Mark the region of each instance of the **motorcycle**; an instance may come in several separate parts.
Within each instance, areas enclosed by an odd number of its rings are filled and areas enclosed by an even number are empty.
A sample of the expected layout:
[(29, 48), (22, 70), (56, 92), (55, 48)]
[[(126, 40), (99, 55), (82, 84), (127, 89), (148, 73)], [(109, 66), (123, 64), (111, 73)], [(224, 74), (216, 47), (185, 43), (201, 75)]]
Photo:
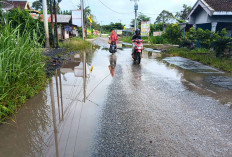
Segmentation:
[(134, 39), (136, 40), (132, 40), (133, 44), (133, 56), (132, 56), (134, 60), (134, 62), (138, 61), (138, 65), (139, 63), (140, 65), (141, 59), (143, 48), (143, 40), (141, 39)]
[(110, 47), (109, 52), (113, 54), (117, 51), (117, 47), (115, 42), (113, 40), (110, 45)]

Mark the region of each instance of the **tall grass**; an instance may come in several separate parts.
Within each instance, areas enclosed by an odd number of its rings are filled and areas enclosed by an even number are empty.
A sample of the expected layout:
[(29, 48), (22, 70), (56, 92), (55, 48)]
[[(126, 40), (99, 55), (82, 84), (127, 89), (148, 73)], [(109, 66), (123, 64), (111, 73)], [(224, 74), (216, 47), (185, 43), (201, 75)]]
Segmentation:
[(194, 49), (190, 51), (189, 49), (185, 48), (169, 48), (168, 50), (167, 48), (167, 53), (168, 53), (174, 56), (179, 56), (187, 58), (200, 62), (204, 64), (209, 65), (214, 67), (225, 71), (232, 72), (232, 60), (228, 58), (216, 58), (215, 53), (210, 51), (211, 50), (203, 49)]
[(42, 46), (37, 41), (41, 38), (36, 35), (38, 30), (34, 30), (33, 33), (25, 31), (24, 32), (20, 32), (19, 26), (15, 28), (12, 28), (10, 23), (6, 26), (0, 30), (0, 88), (0, 124), (6, 116), (13, 114), (15, 110), (29, 98), (42, 89), (45, 83), (46, 79), (42, 55), (41, 56)]
[(63, 44), (62, 42), (61, 47), (65, 48), (69, 51), (85, 51), (91, 48), (91, 43), (87, 41), (85, 41), (80, 38), (70, 38), (72, 39), (66, 40)]

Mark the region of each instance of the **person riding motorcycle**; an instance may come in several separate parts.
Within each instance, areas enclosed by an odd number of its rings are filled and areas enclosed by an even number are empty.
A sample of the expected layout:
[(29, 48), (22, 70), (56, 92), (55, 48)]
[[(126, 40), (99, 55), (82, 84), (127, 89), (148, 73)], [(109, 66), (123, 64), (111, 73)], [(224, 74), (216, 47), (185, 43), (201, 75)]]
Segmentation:
[[(110, 39), (108, 40), (110, 40), (109, 43), (110, 45), (112, 42), (116, 42), (115, 43), (117, 49), (117, 41), (118, 39), (117, 34), (116, 36), (114, 29), (111, 33)], [(111, 44), (110, 47), (111, 49)]]
[[(141, 29), (136, 29), (135, 32), (135, 34), (132, 38), (132, 40), (141, 39), (140, 30)], [(133, 45), (132, 52), (132, 57), (133, 57), (135, 49)]]
[(140, 30), (141, 29), (136, 29), (135, 32), (135, 34), (132, 38), (132, 40), (139, 39), (141, 39)]

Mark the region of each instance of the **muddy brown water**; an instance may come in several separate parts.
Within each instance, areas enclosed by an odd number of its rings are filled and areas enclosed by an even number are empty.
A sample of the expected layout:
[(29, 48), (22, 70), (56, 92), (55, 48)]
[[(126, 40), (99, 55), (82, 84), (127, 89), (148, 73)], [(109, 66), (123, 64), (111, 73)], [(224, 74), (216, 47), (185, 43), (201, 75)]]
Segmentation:
[[(45, 91), (40, 92), (37, 96), (30, 100), (17, 112), (13, 118), (15, 122), (9, 120), (4, 124), (0, 126), (0, 157), (47, 156), (78, 156), (82, 157), (87, 156), (102, 156), (94, 152), (97, 145), (102, 145), (95, 142), (102, 124), (101, 119), (104, 113), (105, 107), (112, 93), (110, 86), (114, 85), (114, 80), (118, 76), (122, 76), (122, 86), (120, 89), (128, 89), (127, 94), (136, 93), (136, 90), (140, 90), (149, 95), (151, 91), (156, 90), (160, 98), (154, 99), (159, 102), (163, 111), (155, 114), (153, 122), (167, 114), (166, 110), (172, 109), (170, 105), (172, 100), (182, 105), (181, 99), (176, 100), (175, 93), (189, 97), (184, 109), (187, 110), (188, 101), (196, 103), (198, 98), (190, 95), (196, 95), (200, 97), (199, 102), (203, 107), (198, 109), (207, 111), (202, 113), (208, 115), (202, 119), (202, 124), (196, 125), (198, 127), (203, 127), (207, 120), (207, 116), (211, 117), (209, 112), (212, 110), (212, 115), (221, 118), (222, 122), (217, 125), (224, 128), (217, 127), (212, 129), (209, 137), (200, 137), (207, 134), (203, 131), (208, 131), (212, 126), (216, 125), (216, 121), (211, 120), (206, 129), (202, 128), (194, 128), (201, 130), (199, 136), (195, 135), (193, 137), (202, 143), (202, 147), (193, 142), (191, 148), (184, 148), (185, 154), (180, 149), (181, 146), (175, 146), (175, 127), (187, 130), (192, 128), (184, 128), (185, 121), (187, 125), (190, 119), (195, 117), (188, 118), (189, 115), (183, 115), (186, 119), (182, 121), (179, 119), (171, 123), (162, 119), (164, 126), (160, 125), (167, 130), (164, 135), (165, 138), (171, 139), (172, 147), (176, 147), (177, 155), (184, 156), (190, 152), (192, 148), (197, 151), (192, 154), (205, 156), (216, 155), (228, 156), (232, 155), (232, 136), (227, 133), (231, 131), (232, 123), (227, 119), (232, 117), (232, 93), (230, 80), (232, 75), (215, 69), (211, 69), (202, 65), (193, 66), (194, 64), (183, 58), (163, 58), (160, 52), (144, 52), (141, 65), (135, 65), (130, 57), (131, 49), (127, 48), (119, 49), (117, 53), (112, 56), (107, 50), (106, 40), (102, 38), (98, 38), (95, 42), (101, 46), (101, 48), (87, 56), (87, 70), (86, 79), (83, 75), (83, 62), (82, 55), (77, 55), (69, 61), (65, 62), (62, 68), (58, 69), (55, 76), (50, 80)], [(167, 145), (167, 148), (159, 149), (159, 155), (172, 155), (172, 150), (169, 151), (169, 144), (164, 142), (159, 145)], [(162, 92), (161, 94), (163, 83), (165, 84), (165, 93), (173, 96), (168, 103)], [(158, 84), (148, 86), (146, 82), (150, 82), (156, 78), (162, 82), (154, 81)], [(129, 91), (127, 80), (134, 85), (134, 91)], [(212, 151), (212, 147), (207, 145), (211, 144), (214, 139), (217, 144), (213, 146), (218, 151)], [(124, 101), (130, 104), (136, 104), (136, 100), (129, 99)], [(186, 132), (186, 139), (191, 140), (189, 136)], [(121, 153), (114, 150), (116, 156)], [(118, 100), (127, 99), (119, 96)], [(163, 141), (152, 141), (158, 144)], [(181, 108), (177, 107), (179, 113), (181, 113)], [(96, 148), (100, 152), (104, 148)], [(151, 111), (156, 106), (150, 106)], [(146, 99), (148, 108), (150, 103)], [(179, 133), (177, 139), (182, 138)], [(215, 129), (220, 130), (214, 134)], [(141, 152), (140, 156), (146, 155)], [(113, 102), (112, 105), (118, 105)], [(188, 132), (194, 132), (193, 129)], [(118, 70), (122, 67), (122, 71)], [(154, 101), (152, 97), (150, 101)], [(113, 151), (111, 149), (105, 151)], [(138, 147), (137, 151), (141, 151)]]

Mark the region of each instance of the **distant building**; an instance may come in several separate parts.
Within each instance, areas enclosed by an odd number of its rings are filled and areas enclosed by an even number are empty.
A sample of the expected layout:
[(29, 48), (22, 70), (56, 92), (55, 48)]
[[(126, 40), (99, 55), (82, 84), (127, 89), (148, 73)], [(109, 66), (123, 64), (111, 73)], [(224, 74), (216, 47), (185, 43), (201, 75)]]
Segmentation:
[(27, 10), (31, 10), (31, 9), (30, 5), (28, 1), (20, 1), (8, 0), (7, 3), (9, 3), (13, 5), (13, 8), (11, 9), (16, 9)]
[[(62, 40), (77, 36), (78, 36), (77, 26), (73, 25), (72, 22), (72, 16), (70, 15), (62, 15), (58, 14), (57, 16), (58, 32), (58, 38)], [(31, 16), (35, 19), (38, 19), (40, 15), (40, 20), (43, 21), (43, 14), (39, 15), (40, 14), (32, 14), (31, 12)], [(51, 23), (51, 16), (52, 15), (48, 14), (48, 22)], [(53, 13), (53, 21), (55, 24), (55, 16)]]
[(211, 32), (220, 31), (225, 27), (228, 33), (229, 34), (227, 35), (231, 37), (232, 29), (232, 0), (198, 0), (193, 7), (193, 8), (188, 18), (189, 18), (188, 26), (192, 26), (196, 28), (201, 28), (205, 30), (207, 29), (213, 31)]
[(22, 1), (12, 0), (8, 0), (7, 3), (11, 4), (13, 7), (9, 10), (16, 9), (26, 10), (30, 13), (38, 13), (40, 12), (36, 10), (32, 10), (30, 5), (28, 1)]

